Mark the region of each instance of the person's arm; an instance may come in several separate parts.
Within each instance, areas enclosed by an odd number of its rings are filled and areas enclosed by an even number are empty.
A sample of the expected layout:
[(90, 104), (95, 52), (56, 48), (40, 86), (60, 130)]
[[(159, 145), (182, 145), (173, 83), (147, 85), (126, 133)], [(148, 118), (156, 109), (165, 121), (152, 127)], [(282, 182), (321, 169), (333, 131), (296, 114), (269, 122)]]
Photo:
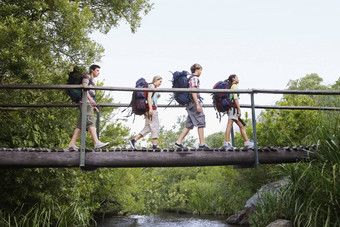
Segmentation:
[[(233, 93), (233, 97), (237, 111), (239, 119), (241, 116), (241, 111), (238, 97), (238, 93)], [(237, 85), (235, 83), (232, 87), (232, 89), (236, 89), (234, 90), (238, 89)]]
[[(199, 113), (201, 112), (201, 106), (200, 106), (197, 93), (191, 93), (191, 94), (193, 98), (193, 100), (196, 106), (196, 110), (198, 114)], [(190, 81), (190, 88), (195, 88), (197, 89), (199, 81), (198, 78), (199, 77), (193, 76)]]
[[(201, 111), (201, 107), (199, 103), (198, 96), (197, 98), (197, 93), (191, 93), (193, 98), (194, 104), (195, 102), (197, 112), (200, 113)], [(194, 87), (192, 88), (196, 88), (198, 87)]]
[[(96, 105), (96, 103), (91, 96), (87, 90), (87, 98), (89, 101), (91, 105), (91, 106), (95, 107)], [(85, 77), (84, 77), (82, 81), (82, 85), (84, 86), (88, 86), (89, 80), (90, 80), (90, 76), (89, 75)]]
[[(95, 106), (97, 105), (93, 98), (91, 96), (89, 92), (90, 91), (85, 92), (87, 93), (87, 99), (88, 99), (90, 103), (93, 108), (94, 112), (99, 113), (99, 109)], [(86, 77), (86, 78), (82, 80), (82, 85), (86, 86), (88, 85), (88, 81), (90, 78), (91, 77)]]
[(237, 114), (240, 119), (241, 117), (241, 111), (239, 103), (239, 100), (237, 99), (233, 99), (235, 100), (235, 104), (237, 109), (237, 113), (239, 114)]
[[(149, 118), (151, 118), (153, 114), (152, 103), (152, 98), (153, 92), (148, 92), (148, 96), (147, 98), (149, 110)], [(154, 86), (152, 83), (149, 88), (154, 88)]]

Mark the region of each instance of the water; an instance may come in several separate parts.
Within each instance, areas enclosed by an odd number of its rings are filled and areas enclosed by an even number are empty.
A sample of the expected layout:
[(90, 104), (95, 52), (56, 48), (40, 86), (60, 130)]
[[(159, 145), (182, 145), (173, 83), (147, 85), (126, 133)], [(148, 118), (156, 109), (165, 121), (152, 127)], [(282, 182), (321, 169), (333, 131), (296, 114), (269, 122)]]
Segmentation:
[(110, 217), (103, 220), (97, 221), (98, 227), (144, 227), (205, 227), (232, 227), (235, 225), (229, 225), (225, 223), (226, 217), (216, 216), (199, 216), (187, 214), (163, 213), (160, 214), (147, 216), (141, 215), (119, 216)]

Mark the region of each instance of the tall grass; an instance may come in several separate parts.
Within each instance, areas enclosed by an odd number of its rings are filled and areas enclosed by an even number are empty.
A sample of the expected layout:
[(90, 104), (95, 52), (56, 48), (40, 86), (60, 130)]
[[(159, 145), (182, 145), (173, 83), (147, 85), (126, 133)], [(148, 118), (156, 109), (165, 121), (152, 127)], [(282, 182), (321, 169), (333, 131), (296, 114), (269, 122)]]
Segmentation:
[(52, 205), (54, 206), (48, 208), (42, 207), (35, 205), (29, 209), (25, 213), (23, 206), (15, 210), (11, 213), (0, 212), (0, 226), (7, 226), (24, 227), (39, 226), (43, 227), (54, 226), (60, 227), (69, 226), (88, 226), (90, 223), (90, 215), (76, 204), (70, 204), (70, 206), (62, 207), (56, 204)]
[[(256, 226), (264, 226), (268, 224), (272, 221), (279, 218), (285, 218), (294, 221), (295, 226), (340, 226), (340, 184), (339, 180), (340, 176), (340, 129), (339, 120), (334, 120), (332, 126), (324, 122), (318, 127), (316, 135), (319, 141), (318, 146), (320, 151), (317, 155), (317, 159), (309, 163), (285, 164), (283, 170), (284, 175), (288, 176), (289, 182), (287, 187), (283, 188), (279, 195), (268, 195), (263, 205), (258, 205), (256, 212), (251, 217), (251, 222)], [(277, 213), (278, 209), (282, 212)]]

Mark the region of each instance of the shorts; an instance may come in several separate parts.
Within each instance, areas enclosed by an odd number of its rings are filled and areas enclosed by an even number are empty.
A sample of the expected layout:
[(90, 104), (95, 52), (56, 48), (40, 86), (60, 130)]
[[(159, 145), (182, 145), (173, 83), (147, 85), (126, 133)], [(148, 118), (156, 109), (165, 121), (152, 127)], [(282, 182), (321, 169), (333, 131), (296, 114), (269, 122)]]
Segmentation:
[(159, 123), (158, 112), (157, 110), (153, 110), (153, 114), (152, 119), (149, 119), (149, 114), (150, 113), (146, 112), (145, 117), (145, 125), (141, 132), (138, 134), (140, 134), (144, 137), (149, 133), (151, 132), (151, 138), (153, 139), (157, 139), (159, 136)]
[(195, 126), (199, 128), (206, 127), (205, 116), (202, 108), (201, 103), (199, 105), (201, 106), (201, 110), (202, 110), (200, 113), (197, 113), (196, 104), (193, 102), (189, 102), (187, 105), (186, 109), (188, 114), (186, 121), (186, 128), (192, 129)]
[[(86, 124), (86, 130), (91, 127), (95, 127), (95, 123), (93, 107), (88, 103), (87, 105), (87, 109)], [(77, 122), (76, 128), (81, 129), (82, 112), (81, 105), (80, 108), (80, 115)]]
[(232, 107), (229, 111), (228, 109), (228, 120), (233, 120), (237, 121), (239, 118), (237, 114), (238, 114), (237, 109)]

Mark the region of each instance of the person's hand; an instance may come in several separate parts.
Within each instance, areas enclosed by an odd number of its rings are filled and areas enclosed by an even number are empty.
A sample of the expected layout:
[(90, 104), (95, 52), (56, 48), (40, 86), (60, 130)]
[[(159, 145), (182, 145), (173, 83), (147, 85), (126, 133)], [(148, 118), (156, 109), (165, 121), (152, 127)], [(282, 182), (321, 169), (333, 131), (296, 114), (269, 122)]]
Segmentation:
[(90, 100), (89, 98), (89, 101), (91, 105), (91, 106), (95, 107), (97, 105), (95, 101), (91, 98)]
[(196, 105), (197, 113), (201, 113), (202, 110), (200, 105), (198, 104)]
[(99, 109), (96, 107), (93, 108), (93, 109), (95, 113), (99, 113)]
[(152, 107), (149, 111), (149, 116), (148, 116), (150, 120), (152, 120), (153, 112)]
[(236, 111), (238, 112), (237, 115), (240, 119), (241, 117), (241, 110), (240, 109)]

